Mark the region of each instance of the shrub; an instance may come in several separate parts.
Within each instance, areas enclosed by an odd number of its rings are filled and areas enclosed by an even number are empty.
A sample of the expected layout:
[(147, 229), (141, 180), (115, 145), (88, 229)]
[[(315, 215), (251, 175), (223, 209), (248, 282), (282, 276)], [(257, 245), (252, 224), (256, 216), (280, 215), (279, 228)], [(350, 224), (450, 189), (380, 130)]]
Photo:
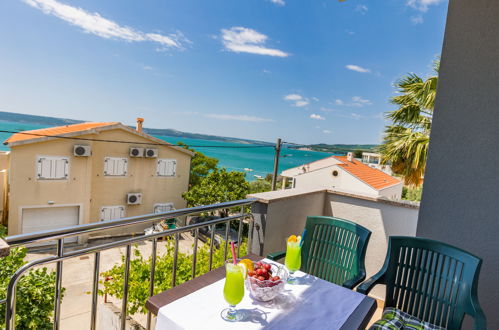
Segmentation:
[[(150, 270), (151, 257), (145, 259), (136, 246), (133, 252), (134, 257), (131, 261), (130, 265), (129, 284), (128, 309), (128, 314), (135, 314), (136, 312), (147, 313), (145, 304), (149, 296)], [(172, 288), (174, 245), (172, 239), (166, 242), (166, 252), (162, 255), (158, 255), (156, 259), (156, 268), (154, 284), (154, 295)], [(103, 286), (103, 290), (99, 290), (100, 295), (108, 294), (119, 299), (123, 299), (124, 264), (126, 256), (122, 256), (122, 261), (109, 270), (101, 273), (103, 278), (100, 282)], [(191, 279), (192, 271), (192, 256), (179, 251), (177, 262), (177, 270), (176, 281), (177, 285), (185, 282)], [(196, 267), (196, 276), (204, 274), (209, 271), (209, 242), (198, 248)], [(223, 265), (224, 261), (224, 242), (219, 249), (214, 249), (212, 267), (214, 269)], [(242, 243), (240, 251), (241, 256), (246, 255), (247, 251), (246, 243)], [(228, 258), (231, 256), (229, 246)], [(107, 278), (111, 279), (106, 281)]]
[[(53, 329), (52, 317), (54, 306), (55, 284), (56, 275), (54, 271), (50, 272), (45, 268), (38, 268), (30, 271), (20, 278), (17, 287), (16, 302), (16, 327), (19, 329)], [(0, 259), (0, 299), (6, 299), (7, 286), (14, 272), (27, 262), (24, 259), (28, 250), (23, 247), (12, 248), (9, 256)], [(4, 329), (5, 314), (6, 308), (5, 303), (0, 306), (0, 329)]]
[(402, 192), (402, 199), (412, 201), (421, 201), (423, 187), (421, 186), (417, 187), (409, 186), (404, 186)]

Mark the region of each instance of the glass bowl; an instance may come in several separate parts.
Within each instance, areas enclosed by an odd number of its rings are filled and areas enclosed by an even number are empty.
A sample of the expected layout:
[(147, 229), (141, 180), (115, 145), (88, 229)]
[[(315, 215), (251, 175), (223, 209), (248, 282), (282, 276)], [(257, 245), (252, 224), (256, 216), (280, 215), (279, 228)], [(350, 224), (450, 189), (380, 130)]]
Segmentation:
[(253, 277), (247, 276), (245, 281), (246, 287), (249, 291), (254, 299), (265, 302), (273, 299), (283, 290), (288, 277), (288, 273), (285, 267), (271, 263), (267, 263), (271, 265), (272, 277), (278, 276), (281, 278), (277, 281), (267, 280), (260, 280)]

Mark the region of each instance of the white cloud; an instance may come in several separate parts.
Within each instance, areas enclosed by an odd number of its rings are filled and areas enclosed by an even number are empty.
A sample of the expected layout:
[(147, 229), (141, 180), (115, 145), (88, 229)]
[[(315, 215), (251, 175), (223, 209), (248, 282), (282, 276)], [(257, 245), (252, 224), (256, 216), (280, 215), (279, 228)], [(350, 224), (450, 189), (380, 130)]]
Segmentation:
[(320, 120), (325, 120), (325, 118), (317, 114), (311, 114), (310, 117), (311, 119)]
[(302, 107), (306, 106), (310, 103), (308, 99), (309, 98), (304, 98), (304, 97), (298, 94), (288, 94), (283, 97), (284, 100), (287, 101), (291, 102), (293, 106), (298, 107)]
[(355, 10), (363, 14), (367, 13), (368, 11), (368, 7), (366, 5), (362, 5), (360, 4), (356, 6)]
[(40, 10), (46, 14), (55, 16), (71, 24), (82, 28), (84, 32), (93, 34), (100, 37), (108, 39), (119, 39), (131, 42), (136, 42), (151, 41), (160, 44), (163, 48), (172, 48), (183, 49), (182, 42), (188, 42), (181, 33), (171, 34), (167, 36), (156, 33), (144, 33), (127, 26), (123, 26), (111, 20), (104, 18), (98, 13), (93, 13), (78, 7), (75, 7), (61, 3), (55, 0), (24, 0), (24, 2), (33, 7)]
[(424, 21), (424, 19), (422, 15), (417, 15), (415, 16), (411, 16), (410, 19), (412, 23), (412, 24), (416, 25), (418, 24), (422, 24)]
[(329, 130), (323, 130), (322, 132), (325, 134), (330, 134), (333, 133)]
[(311, 99), (316, 102), (319, 102), (320, 101), (319, 98), (315, 97), (312, 97)]
[(354, 96), (353, 98), (352, 96), (353, 105), (361, 105), (359, 106), (367, 105), (371, 105), (372, 103), (371, 101), (367, 99), (363, 99), (362, 97), (358, 96)]
[(149, 70), (147, 71), (153, 70), (153, 67), (147, 65), (143, 65), (142, 68), (145, 70)]
[(218, 114), (208, 114), (204, 116), (206, 117), (221, 120), (246, 121), (244, 122), (273, 122), (274, 120), (266, 118), (256, 117), (257, 116), (242, 115), (238, 115)]
[(278, 5), (283, 6), (285, 5), (285, 1), (283, 0), (270, 0), (271, 2)]
[(351, 102), (346, 102), (340, 99), (336, 99), (334, 102), (334, 104), (339, 106), (356, 107), (362, 107), (368, 105), (372, 105), (372, 103), (370, 100), (362, 98), (363, 97), (358, 96), (354, 96), (353, 98), (352, 96)]
[(225, 47), (229, 51), (239, 53), (247, 53), (279, 57), (287, 57), (289, 54), (280, 50), (265, 47), (265, 44), (268, 39), (266, 35), (260, 33), (252, 29), (241, 27), (233, 27), (229, 29), (222, 29), (222, 41)]
[(428, 11), (428, 7), (432, 5), (436, 5), (445, 1), (446, 0), (407, 0), (407, 5), (413, 8), (422, 12), (426, 12)]
[(347, 65), (345, 67), (350, 70), (362, 73), (370, 73), (371, 71), (370, 69), (364, 68), (360, 66), (351, 64)]
[(297, 94), (290, 94), (285, 96), (284, 95), (284, 100), (291, 101), (296, 101), (301, 100), (304, 98), (301, 95)]

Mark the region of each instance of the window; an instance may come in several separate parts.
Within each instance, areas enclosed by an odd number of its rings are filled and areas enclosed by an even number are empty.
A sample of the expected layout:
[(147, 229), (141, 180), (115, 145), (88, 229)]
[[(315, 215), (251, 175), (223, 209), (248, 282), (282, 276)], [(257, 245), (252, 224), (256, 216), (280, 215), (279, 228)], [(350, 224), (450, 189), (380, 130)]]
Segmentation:
[(65, 157), (47, 156), (40, 156), (37, 160), (37, 178), (41, 180), (58, 180), (67, 179), (69, 174), (69, 158)]
[(123, 206), (105, 206), (101, 208), (101, 221), (105, 221), (119, 219), (125, 217), (125, 207)]
[(127, 174), (127, 168), (128, 160), (127, 158), (123, 158), (105, 157), (104, 162), (104, 175), (107, 176), (126, 176)]
[(160, 213), (167, 212), (171, 210), (174, 210), (173, 203), (161, 203), (159, 204), (155, 204), (154, 207), (154, 213)]
[(176, 174), (176, 160), (174, 159), (158, 159), (157, 162), (157, 170), (156, 172), (157, 176), (175, 176)]

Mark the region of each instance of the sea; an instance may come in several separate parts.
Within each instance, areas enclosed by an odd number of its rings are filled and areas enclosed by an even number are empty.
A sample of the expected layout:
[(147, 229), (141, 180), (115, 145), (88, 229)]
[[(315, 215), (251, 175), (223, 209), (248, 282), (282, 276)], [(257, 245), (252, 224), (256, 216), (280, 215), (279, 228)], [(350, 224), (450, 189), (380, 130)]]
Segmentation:
[[(224, 167), (231, 171), (238, 171), (245, 172), (247, 181), (252, 181), (273, 172), (275, 149), (273, 145), (265, 146), (259, 145), (253, 149), (252, 144), (220, 141), (219, 141), (155, 135), (158, 138), (173, 144), (182, 142), (210, 157), (218, 158), (219, 162), (219, 167)], [(279, 161), (279, 173), (284, 170), (291, 168), (333, 155), (330, 153), (302, 150), (285, 147), (281, 149), (281, 155)], [(1, 131), (22, 131), (43, 128), (48, 126), (6, 121), (0, 121), (0, 141), (4, 141), (12, 134)], [(0, 150), (10, 150), (7, 146), (0, 144)]]

